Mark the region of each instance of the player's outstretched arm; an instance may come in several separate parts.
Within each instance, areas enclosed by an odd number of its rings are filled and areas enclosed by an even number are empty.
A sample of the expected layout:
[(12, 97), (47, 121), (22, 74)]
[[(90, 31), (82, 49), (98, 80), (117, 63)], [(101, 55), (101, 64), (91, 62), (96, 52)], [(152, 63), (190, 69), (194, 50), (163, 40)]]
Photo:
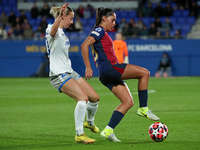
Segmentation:
[(67, 7), (69, 4), (70, 3), (68, 3), (64, 4), (61, 8), (61, 11), (59, 15), (55, 20), (55, 21), (52, 26), (50, 33), (50, 34), (53, 38), (57, 32), (58, 28), (60, 24), (60, 22), (63, 18), (63, 14), (65, 14), (65, 11)]

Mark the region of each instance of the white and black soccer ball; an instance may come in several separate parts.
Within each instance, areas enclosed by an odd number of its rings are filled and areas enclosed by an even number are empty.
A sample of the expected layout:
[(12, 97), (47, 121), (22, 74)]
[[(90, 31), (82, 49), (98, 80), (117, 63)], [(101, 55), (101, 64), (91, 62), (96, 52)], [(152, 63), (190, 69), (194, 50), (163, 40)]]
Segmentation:
[(149, 135), (153, 141), (158, 142), (160, 142), (166, 139), (168, 135), (168, 129), (166, 125), (160, 122), (156, 122), (152, 124), (149, 128)]

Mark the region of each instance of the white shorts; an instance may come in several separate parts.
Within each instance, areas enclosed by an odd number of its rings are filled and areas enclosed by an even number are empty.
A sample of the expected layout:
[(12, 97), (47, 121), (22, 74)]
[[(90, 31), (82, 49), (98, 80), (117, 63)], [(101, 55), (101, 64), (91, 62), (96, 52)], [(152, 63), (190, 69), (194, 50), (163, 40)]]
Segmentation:
[(76, 72), (74, 71), (71, 73), (66, 73), (68, 72), (61, 74), (57, 74), (59, 75), (49, 77), (49, 80), (53, 87), (55, 88), (60, 92), (61, 92), (60, 90), (64, 84), (68, 81), (73, 78), (74, 79), (77, 81), (81, 76)]

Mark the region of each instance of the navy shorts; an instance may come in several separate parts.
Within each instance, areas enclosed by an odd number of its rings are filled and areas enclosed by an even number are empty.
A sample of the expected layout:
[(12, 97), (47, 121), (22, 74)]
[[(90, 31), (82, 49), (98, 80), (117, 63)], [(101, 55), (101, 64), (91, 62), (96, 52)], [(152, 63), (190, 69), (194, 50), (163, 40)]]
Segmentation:
[(123, 64), (116, 64), (112, 66), (112, 67), (101, 74), (100, 75), (100, 79), (101, 83), (111, 90), (114, 87), (112, 86), (116, 86), (120, 84), (124, 84), (122, 83), (125, 81), (121, 80), (121, 76), (123, 73), (125, 69), (127, 64), (121, 63)]

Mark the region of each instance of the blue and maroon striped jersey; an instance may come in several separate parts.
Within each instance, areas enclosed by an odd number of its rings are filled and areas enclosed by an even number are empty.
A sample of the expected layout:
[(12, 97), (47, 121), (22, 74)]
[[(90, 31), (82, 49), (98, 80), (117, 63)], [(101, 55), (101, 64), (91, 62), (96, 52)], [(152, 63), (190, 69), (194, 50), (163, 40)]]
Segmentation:
[(119, 62), (115, 54), (115, 52), (113, 46), (113, 42), (112, 40), (106, 31), (100, 26), (96, 26), (92, 32), (91, 32), (90, 36), (92, 36), (96, 41), (91, 47), (93, 56), (96, 66), (99, 70), (99, 72), (100, 74), (107, 70), (109, 68), (113, 65)]

